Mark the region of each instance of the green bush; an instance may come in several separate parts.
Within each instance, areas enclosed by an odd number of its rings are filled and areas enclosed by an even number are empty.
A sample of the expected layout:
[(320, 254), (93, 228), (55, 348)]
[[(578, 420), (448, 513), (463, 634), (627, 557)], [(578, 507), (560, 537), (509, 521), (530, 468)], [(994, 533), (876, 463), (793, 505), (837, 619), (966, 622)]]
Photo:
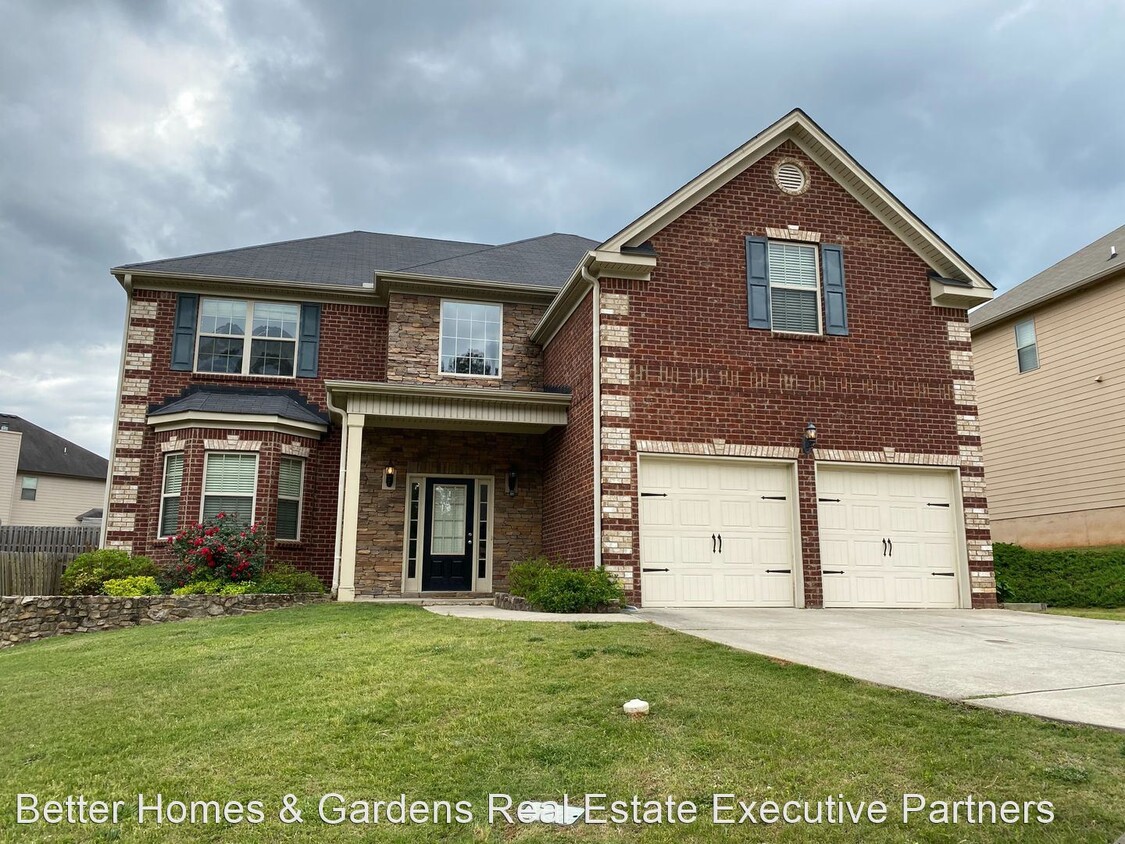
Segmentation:
[(301, 571), (289, 564), (276, 563), (267, 567), (263, 574), (259, 577), (253, 592), (264, 594), (324, 593), (325, 589), (321, 581), (314, 575), (306, 571)]
[(1125, 606), (1125, 547), (1089, 549), (1041, 550), (1027, 549), (1017, 545), (997, 543), (993, 546), (997, 581), (1004, 586), (1002, 600), (1009, 602), (1040, 602), (1059, 607), (1094, 607), (1109, 608)]
[(103, 591), (105, 595), (120, 597), (133, 597), (149, 595), (160, 595), (161, 591), (156, 579), (151, 576), (134, 576), (130, 577), (106, 580), (103, 584)]
[(228, 583), (223, 585), (219, 590), (219, 594), (225, 596), (253, 594), (258, 592), (258, 584), (254, 582), (248, 582), (244, 583)]
[(159, 572), (152, 560), (143, 556), (130, 557), (125, 551), (113, 549), (101, 549), (80, 554), (66, 568), (61, 577), (61, 591), (67, 595), (77, 595), (82, 594), (93, 595), (102, 593), (105, 581), (136, 577), (156, 577)]
[(173, 589), (171, 594), (178, 595), (219, 594), (225, 584), (217, 580), (198, 580)]
[(538, 609), (546, 612), (563, 613), (588, 611), (609, 605), (624, 603), (624, 594), (618, 582), (602, 569), (574, 569), (559, 563), (553, 563), (541, 557), (513, 565), (509, 573), (509, 587), (512, 594), (525, 598)]

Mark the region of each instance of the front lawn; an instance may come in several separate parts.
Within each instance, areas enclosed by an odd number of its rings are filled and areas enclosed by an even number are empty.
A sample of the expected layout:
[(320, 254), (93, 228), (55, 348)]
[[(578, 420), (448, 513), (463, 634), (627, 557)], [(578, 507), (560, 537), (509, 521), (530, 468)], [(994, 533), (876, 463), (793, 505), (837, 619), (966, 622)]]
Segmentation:
[[(444, 618), (410, 607), (328, 604), (220, 620), (181, 623), (56, 639), (0, 652), (0, 841), (562, 841), (692, 840), (897, 842), (916, 841), (1111, 842), (1125, 830), (1125, 735), (965, 707), (744, 653), (648, 625), (507, 623)], [(562, 830), (486, 823), (488, 792), (505, 792), (519, 800), (608, 791), (611, 799), (674, 797), (699, 803), (707, 818), (689, 826), (605, 825)], [(882, 799), (891, 804), (891, 821), (883, 825), (715, 827), (709, 821), (711, 795), (718, 791), (750, 800)], [(900, 825), (897, 817), (903, 792), (920, 792), (932, 801), (977, 798), (1052, 801), (1056, 819), (1050, 826)], [(316, 819), (316, 799), (331, 791), (355, 800), (471, 800), (478, 817), (468, 825), (326, 825)], [(261, 825), (136, 825), (137, 793), (169, 800), (263, 800), (272, 819)], [(72, 794), (127, 802), (120, 827), (15, 827), (15, 795), (21, 791), (47, 800)], [(286, 793), (298, 795), (306, 823), (283, 827), (272, 815)], [(634, 722), (621, 715), (621, 704), (635, 696), (652, 702), (652, 716)]]

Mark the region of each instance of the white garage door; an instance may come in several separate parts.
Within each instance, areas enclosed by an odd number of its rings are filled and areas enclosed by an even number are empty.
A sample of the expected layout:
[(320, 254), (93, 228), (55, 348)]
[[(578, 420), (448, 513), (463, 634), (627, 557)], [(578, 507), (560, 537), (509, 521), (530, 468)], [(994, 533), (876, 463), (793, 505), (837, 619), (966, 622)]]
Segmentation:
[(680, 458), (642, 457), (640, 464), (640, 546), (642, 570), (642, 602), (647, 607), (763, 606), (793, 606), (796, 547), (793, 524), (792, 468), (786, 464)]
[(954, 490), (955, 476), (953, 472), (909, 469), (867, 469), (818, 466), (817, 486), (824, 606), (832, 607), (955, 608), (959, 606), (960, 542)]

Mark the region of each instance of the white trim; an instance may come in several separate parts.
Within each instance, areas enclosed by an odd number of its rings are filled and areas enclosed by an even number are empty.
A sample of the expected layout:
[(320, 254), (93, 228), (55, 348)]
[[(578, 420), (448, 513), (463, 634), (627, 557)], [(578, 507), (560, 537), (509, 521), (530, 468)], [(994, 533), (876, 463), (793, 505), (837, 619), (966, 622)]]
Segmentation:
[(260, 415), (229, 413), (220, 413), (192, 410), (169, 414), (149, 415), (145, 421), (157, 432), (161, 432), (202, 427), (245, 430), (268, 431), (317, 438), (328, 430), (327, 422), (318, 424), (296, 421), (273, 415)]
[[(278, 487), (277, 500), (297, 501), (297, 516), (296, 533), (294, 537), (284, 538), (280, 537), (276, 529), (274, 539), (279, 542), (300, 542), (303, 523), (303, 511), (304, 503), (306, 459), (298, 456), (282, 454), (278, 462)], [(280, 482), (281, 466), (286, 461), (295, 461), (300, 465), (299, 491), (296, 498), (282, 495)], [(275, 510), (280, 514), (280, 505)]]
[[(439, 323), (437, 368), (439, 377), (450, 377), (466, 379), (485, 379), (497, 381), (502, 381), (504, 345), (504, 304), (500, 302), (474, 301), (470, 300), (449, 298), (442, 298), (439, 302)], [(444, 334), (445, 315), (444, 310), (447, 302), (451, 304), (477, 305), (489, 307), (495, 307), (499, 309), (499, 329), (497, 371), (495, 375), (449, 372), (443, 369), (443, 360), (442, 349)]]
[(602, 378), (600, 345), (601, 325), (601, 291), (599, 278), (588, 274), (584, 266), (580, 270), (592, 280), (591, 297), (591, 307), (592, 359), (593, 363), (592, 378), (592, 399), (593, 405), (592, 424), (593, 481), (594, 515), (593, 535), (594, 543), (594, 568), (604, 568), (602, 542), (603, 527), (602, 500), (602, 451), (601, 447), (602, 415), (602, 393), (601, 388)]
[[(301, 331), (301, 307), (299, 303), (291, 301), (274, 301), (259, 299), (204, 295), (200, 297), (195, 330), (195, 339), (193, 351), (192, 373), (206, 375), (238, 375), (257, 378), (262, 377), (292, 380), (296, 379)], [(204, 337), (219, 339), (241, 339), (243, 343), (242, 368), (238, 373), (224, 371), (200, 370), (198, 364), (200, 353), (200, 340)], [(244, 333), (240, 336), (208, 333), (204, 333), (201, 327), (203, 316), (204, 304), (207, 300), (241, 302), (246, 306)], [(295, 305), (297, 309), (297, 327), (293, 338), (254, 337), (253, 330), (254, 310), (257, 305)], [(274, 342), (287, 342), (293, 344), (293, 371), (291, 375), (271, 374), (264, 375), (250, 372), (252, 342), (256, 339)]]
[[(251, 497), (251, 515), (248, 524), (255, 525), (257, 516), (256, 507), (258, 495), (259, 473), (260, 462), (258, 453), (254, 451), (243, 451), (209, 450), (204, 453), (203, 477), (202, 475), (199, 515), (199, 521), (203, 522), (206, 505), (207, 493), (207, 467), (212, 455), (217, 454), (232, 454), (242, 456), (252, 456), (254, 460), (254, 492)], [(212, 493), (216, 497), (232, 497), (245, 498), (245, 495), (227, 496), (221, 496), (217, 493)]]
[[(181, 506), (183, 498), (183, 478), (186, 467), (186, 459), (185, 452), (181, 450), (165, 452), (160, 483), (160, 504), (158, 512), (157, 533), (157, 539), (163, 539), (173, 535), (162, 532), (165, 505), (168, 498), (178, 498), (178, 505), (177, 518), (182, 512)], [(181, 461), (180, 478), (180, 488), (174, 495), (167, 493), (165, 488), (168, 471), (168, 460), (173, 457), (179, 457)]]
[[(767, 253), (766, 265), (768, 290), (770, 297), (770, 330), (776, 333), (806, 336), (824, 336), (824, 317), (822, 303), (822, 274), (820, 248), (816, 243), (794, 242), (771, 239), (767, 239), (766, 247)], [(774, 326), (774, 313), (772, 292), (775, 287), (781, 290), (789, 290), (799, 292), (814, 292), (817, 315), (817, 332), (800, 331), (792, 329), (779, 329)], [(770, 271), (769, 246), (774, 242), (789, 247), (811, 251), (814, 258), (814, 287), (782, 282), (774, 282)]]

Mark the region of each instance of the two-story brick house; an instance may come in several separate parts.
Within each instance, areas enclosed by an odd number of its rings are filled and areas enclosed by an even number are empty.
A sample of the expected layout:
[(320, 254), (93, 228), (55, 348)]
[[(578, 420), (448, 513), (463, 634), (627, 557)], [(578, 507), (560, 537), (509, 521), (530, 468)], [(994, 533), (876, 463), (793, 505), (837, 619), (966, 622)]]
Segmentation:
[(165, 537), (187, 523), (223, 510), (261, 523), (273, 539), (270, 553), (330, 578), (340, 600), (432, 592), (487, 593), (504, 588), (510, 564), (540, 553), (580, 566), (603, 566), (620, 577), (633, 601), (651, 606), (988, 606), (995, 598), (966, 309), (992, 296), (989, 283), (799, 110), (790, 113), (603, 243), (558, 234), (496, 246), (356, 232), (114, 268), (129, 300), (105, 543), (161, 557)]

